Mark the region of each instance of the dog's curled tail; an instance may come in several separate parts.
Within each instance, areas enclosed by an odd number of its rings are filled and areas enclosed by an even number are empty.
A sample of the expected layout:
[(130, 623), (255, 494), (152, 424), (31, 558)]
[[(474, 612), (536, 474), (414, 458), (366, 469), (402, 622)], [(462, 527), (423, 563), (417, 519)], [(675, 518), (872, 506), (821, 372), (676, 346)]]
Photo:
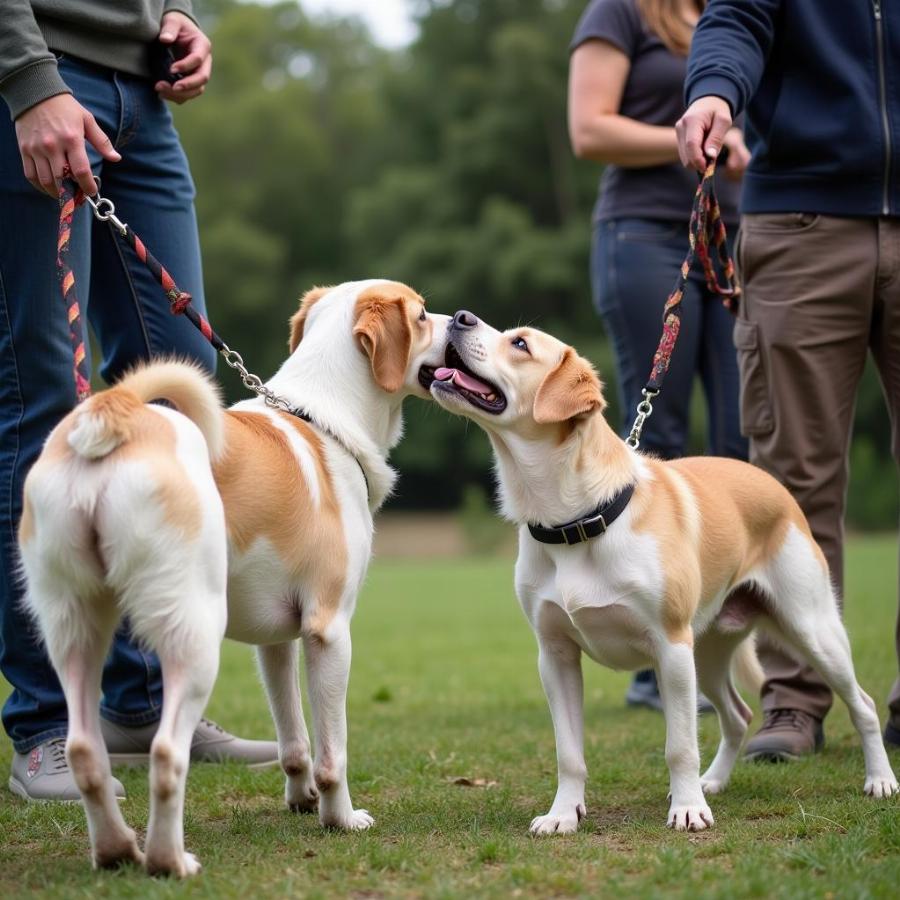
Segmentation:
[(752, 696), (758, 697), (765, 679), (765, 675), (757, 655), (755, 633), (751, 633), (736, 649), (732, 657), (732, 670), (735, 677), (741, 687)]
[(68, 436), (68, 444), (77, 455), (89, 459), (100, 459), (133, 438), (136, 425), (146, 403), (153, 400), (165, 400), (197, 425), (207, 442), (211, 459), (216, 460), (224, 450), (224, 420), (219, 390), (210, 378), (195, 364), (171, 360), (142, 365), (129, 372), (113, 387), (86, 400), (75, 413), (75, 424)]

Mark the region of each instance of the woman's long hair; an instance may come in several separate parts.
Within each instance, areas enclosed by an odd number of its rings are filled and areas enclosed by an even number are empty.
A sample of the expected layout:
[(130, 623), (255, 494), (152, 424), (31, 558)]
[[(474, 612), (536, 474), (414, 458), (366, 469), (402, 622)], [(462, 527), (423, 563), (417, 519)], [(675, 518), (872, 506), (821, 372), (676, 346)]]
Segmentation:
[[(639, 11), (645, 23), (673, 53), (684, 56), (688, 55), (694, 26), (683, 18), (681, 0), (637, 0)], [(692, 0), (698, 14), (702, 13), (706, 5), (706, 0)]]

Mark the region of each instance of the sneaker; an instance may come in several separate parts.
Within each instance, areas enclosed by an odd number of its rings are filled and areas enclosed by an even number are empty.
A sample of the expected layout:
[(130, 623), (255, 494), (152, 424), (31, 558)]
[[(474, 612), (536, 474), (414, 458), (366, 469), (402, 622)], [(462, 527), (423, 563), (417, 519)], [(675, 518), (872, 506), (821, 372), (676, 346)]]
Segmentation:
[[(626, 705), (633, 707), (646, 707), (659, 712), (663, 712), (662, 700), (659, 691), (656, 675), (652, 669), (645, 672), (636, 673), (626, 693), (625, 698)], [(714, 711), (714, 707), (706, 696), (698, 691), (698, 714), (706, 714)]]
[(888, 721), (885, 726), (883, 737), (886, 745), (893, 748), (900, 748), (900, 729)]
[[(38, 746), (24, 754), (14, 753), (8, 786), (11, 792), (29, 802), (81, 802), (80, 793), (65, 756), (65, 738), (56, 738)], [(120, 781), (112, 778), (117, 800), (125, 800), (125, 790)]]
[(765, 711), (763, 724), (751, 740), (747, 743), (744, 753), (744, 759), (774, 762), (787, 762), (818, 752), (824, 745), (824, 734), (821, 720), (801, 710), (783, 708)]
[[(277, 742), (242, 739), (231, 734), (210, 720), (202, 718), (195, 731), (191, 746), (191, 761), (196, 762), (212, 762), (235, 761), (245, 763), (252, 769), (265, 768), (279, 763)], [(101, 728), (109, 753), (111, 763), (115, 765), (148, 765), (150, 747), (157, 730), (158, 722), (136, 727), (126, 727), (101, 718)]]

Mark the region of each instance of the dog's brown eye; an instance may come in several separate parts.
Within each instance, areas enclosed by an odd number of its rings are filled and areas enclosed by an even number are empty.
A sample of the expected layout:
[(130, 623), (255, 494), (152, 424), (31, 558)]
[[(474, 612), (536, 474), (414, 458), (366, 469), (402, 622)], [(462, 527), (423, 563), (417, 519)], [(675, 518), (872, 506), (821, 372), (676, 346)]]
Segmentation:
[(426, 313), (424, 308), (423, 308), (417, 321), (424, 322), (428, 319), (427, 318)]
[(527, 353), (530, 352), (527, 344), (525, 340), (521, 337), (515, 337), (511, 342), (514, 347)]

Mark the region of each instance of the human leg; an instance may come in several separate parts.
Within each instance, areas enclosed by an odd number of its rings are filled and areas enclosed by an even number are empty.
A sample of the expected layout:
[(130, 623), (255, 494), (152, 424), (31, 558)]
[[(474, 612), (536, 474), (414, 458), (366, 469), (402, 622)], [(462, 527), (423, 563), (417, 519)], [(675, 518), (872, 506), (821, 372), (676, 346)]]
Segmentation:
[[(843, 568), (842, 544), (849, 444), (856, 392), (867, 352), (875, 274), (875, 220), (781, 214), (744, 217), (739, 244), (739, 257), (744, 293), (734, 336), (741, 373), (741, 419), (743, 432), (750, 437), (750, 461), (772, 473), (790, 489), (807, 516), (815, 537), (825, 553), (839, 596), (842, 592)], [(816, 728), (832, 704), (830, 688), (813, 669), (770, 641), (760, 641), (760, 659), (768, 676), (762, 692), (766, 723), (747, 746), (747, 754), (787, 759), (816, 749)], [(796, 710), (803, 714), (786, 731), (777, 711)], [(791, 745), (791, 727), (797, 740)]]
[(734, 317), (724, 306), (716, 295), (711, 294), (703, 287), (701, 345), (699, 353), (699, 367), (706, 401), (708, 444), (710, 454), (746, 460), (748, 456), (748, 440), (741, 434), (739, 413), (740, 379), (737, 358), (733, 341)]
[[(65, 309), (56, 279), (56, 244), (59, 208), (50, 198), (34, 189), (24, 178), (13, 123), (3, 116), (0, 122), (0, 366), (0, 628), (0, 669), (14, 688), (3, 709), (3, 724), (18, 754), (24, 754), (50, 740), (67, 735), (66, 703), (60, 683), (22, 606), (22, 587), (18, 574), (17, 528), (21, 514), (24, 479), (50, 431), (76, 403), (72, 356)], [(70, 259), (83, 303), (90, 272), (88, 210), (80, 209), (75, 212), (70, 241)], [(102, 86), (93, 86), (89, 94), (102, 93)]]
[[(894, 219), (880, 219), (878, 223), (878, 237), (879, 275), (871, 333), (871, 348), (880, 376), (892, 425), (892, 453), (896, 463), (900, 466), (900, 224)], [(885, 732), (886, 739), (893, 745), (900, 746), (900, 674), (891, 689), (888, 701), (889, 712)], [(898, 609), (895, 637), (895, 646), (900, 669), (900, 609)]]

